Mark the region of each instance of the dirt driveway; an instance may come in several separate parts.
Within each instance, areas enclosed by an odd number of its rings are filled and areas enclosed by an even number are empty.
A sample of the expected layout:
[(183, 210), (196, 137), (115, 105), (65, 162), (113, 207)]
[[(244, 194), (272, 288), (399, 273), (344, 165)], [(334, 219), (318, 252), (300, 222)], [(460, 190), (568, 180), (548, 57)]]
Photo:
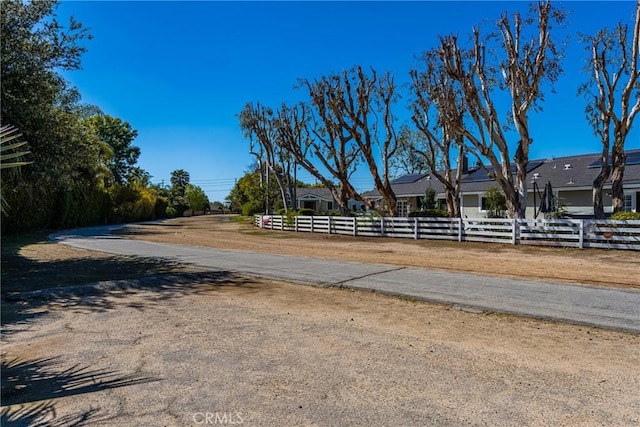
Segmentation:
[[(18, 317), (3, 324), (2, 425), (124, 425), (190, 426), (224, 424), (271, 426), (378, 425), (424, 426), (497, 425), (640, 425), (640, 335), (492, 314), (473, 314), (444, 306), (350, 290), (318, 288), (260, 280), (228, 274), (173, 267), (127, 267), (125, 260), (50, 243), (23, 246), (19, 254), (32, 270), (31, 277), (63, 266), (69, 275), (75, 267), (106, 265), (100, 274), (119, 271), (121, 281), (58, 290), (54, 297), (11, 301), (22, 308)], [(170, 221), (162, 226), (135, 227), (137, 238), (212, 245), (225, 248), (269, 247), (269, 251), (292, 251), (296, 244), (319, 256), (354, 259), (365, 246), (378, 255), (377, 262), (388, 262), (402, 248), (429, 263), (450, 246), (391, 242), (374, 239), (342, 240), (335, 237), (265, 233), (227, 218), (205, 217)], [(604, 266), (621, 257), (623, 269), (637, 266), (637, 254), (549, 251), (556, 256), (574, 260), (575, 265), (594, 258)], [(479, 245), (468, 248), (479, 259), (483, 251), (489, 260), (521, 249)], [(529, 248), (522, 248), (522, 259), (539, 257)], [(607, 284), (634, 286), (622, 276)], [(563, 272), (563, 280), (584, 281)], [(136, 278), (124, 278), (129, 268)]]

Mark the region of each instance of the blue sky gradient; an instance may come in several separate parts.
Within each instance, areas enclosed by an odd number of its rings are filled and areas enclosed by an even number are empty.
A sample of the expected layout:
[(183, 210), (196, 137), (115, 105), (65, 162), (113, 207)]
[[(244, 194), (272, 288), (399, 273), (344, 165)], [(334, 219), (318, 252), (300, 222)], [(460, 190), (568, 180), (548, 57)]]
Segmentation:
[[(408, 73), (421, 53), (436, 46), (439, 35), (457, 33), (462, 38), (470, 34), (473, 26), (498, 19), (501, 12), (527, 11), (528, 2), (449, 1), (400, 2), (236, 2), (63, 1), (56, 11), (63, 22), (70, 14), (88, 27), (94, 38), (86, 43), (88, 51), (83, 57), (81, 70), (63, 73), (65, 77), (78, 88), (85, 102), (99, 106), (104, 112), (129, 122), (139, 133), (134, 143), (143, 150), (138, 164), (153, 176), (152, 182), (168, 184), (171, 171), (185, 168), (191, 175), (191, 181), (205, 190), (211, 200), (222, 201), (253, 160), (248, 153), (248, 142), (242, 135), (236, 116), (248, 101), (274, 107), (307, 99), (303, 91), (294, 89), (299, 78), (314, 78), (360, 65), (394, 73), (398, 86), (408, 81)], [(557, 3), (571, 12), (569, 26), (562, 31), (570, 36), (563, 67), (565, 72), (556, 86), (556, 94), (547, 90), (542, 113), (532, 115), (531, 131), (534, 141), (531, 150), (531, 159), (596, 152), (602, 147), (584, 118), (585, 101), (576, 95), (577, 87), (588, 78), (581, 70), (585, 62), (584, 50), (577, 37), (578, 32), (590, 34), (605, 26), (612, 27), (619, 21), (632, 24), (635, 3), (631, 1), (607, 2), (573, 2)], [(372, 183), (367, 171), (360, 171), (354, 179), (359, 190), (371, 189)], [(640, 135), (637, 122), (626, 147), (640, 148)], [(402, 118), (406, 115), (407, 96), (399, 101), (394, 113)], [(304, 169), (298, 175), (304, 181), (315, 182)]]

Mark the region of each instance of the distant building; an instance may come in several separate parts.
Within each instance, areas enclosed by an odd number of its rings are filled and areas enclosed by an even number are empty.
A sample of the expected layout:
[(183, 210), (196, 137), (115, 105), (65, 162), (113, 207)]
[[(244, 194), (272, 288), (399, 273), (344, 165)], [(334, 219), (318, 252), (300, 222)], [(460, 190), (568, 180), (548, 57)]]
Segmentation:
[[(296, 201), (297, 209), (312, 209), (316, 214), (321, 215), (329, 213), (329, 212), (339, 210), (339, 206), (335, 200), (330, 190), (326, 188), (297, 188), (296, 191), (297, 197)], [(354, 200), (348, 200), (349, 210), (354, 211), (363, 209), (363, 204)]]

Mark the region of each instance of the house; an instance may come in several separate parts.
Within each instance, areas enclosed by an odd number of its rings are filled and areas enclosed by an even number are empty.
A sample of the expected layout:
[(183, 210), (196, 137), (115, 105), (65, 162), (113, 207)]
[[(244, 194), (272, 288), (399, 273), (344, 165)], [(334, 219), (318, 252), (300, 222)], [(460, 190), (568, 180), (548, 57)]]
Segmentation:
[[(529, 161), (527, 176), (528, 195), (526, 217), (531, 218), (535, 216), (534, 209), (539, 208), (541, 195), (546, 183), (550, 182), (556, 199), (569, 215), (575, 217), (593, 217), (592, 185), (600, 169), (600, 154), (590, 154)], [(437, 200), (443, 207), (445, 196), (444, 187), (437, 178), (429, 174), (413, 174), (399, 177), (391, 183), (398, 200), (398, 214), (403, 217), (420, 208), (427, 187), (433, 188), (437, 194)], [(492, 176), (492, 168), (478, 167), (468, 168), (463, 165), (463, 175), (461, 189), (461, 211), (463, 216), (474, 218), (487, 216), (484, 206), (484, 195), (490, 187), (500, 187)], [(640, 207), (640, 150), (626, 150), (627, 158), (624, 177), (625, 210), (637, 212)], [(605, 205), (605, 212), (612, 213), (611, 180), (604, 187), (603, 201)], [(365, 193), (365, 197), (380, 200), (380, 194), (375, 190)], [(540, 189), (534, 195), (534, 186)]]
[[(297, 209), (312, 209), (317, 214), (325, 214), (339, 209), (338, 205), (335, 201), (331, 192), (328, 188), (296, 188), (296, 201)], [(362, 204), (354, 200), (349, 200), (348, 205), (350, 210), (354, 211), (362, 208)]]

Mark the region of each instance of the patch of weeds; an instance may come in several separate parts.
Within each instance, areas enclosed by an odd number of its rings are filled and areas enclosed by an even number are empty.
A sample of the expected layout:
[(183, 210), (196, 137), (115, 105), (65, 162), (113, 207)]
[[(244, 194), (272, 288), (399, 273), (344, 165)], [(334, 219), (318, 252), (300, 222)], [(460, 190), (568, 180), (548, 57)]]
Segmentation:
[(277, 239), (294, 239), (300, 237), (294, 234), (283, 233), (276, 230), (272, 231), (253, 230), (251, 231), (241, 231), (244, 235), (256, 236), (267, 237)]
[(247, 224), (253, 224), (254, 218), (253, 216), (234, 215), (219, 219), (225, 222), (231, 222)]
[(402, 301), (409, 302), (415, 304), (421, 301), (416, 298), (412, 297), (403, 295), (399, 295), (395, 297)]

